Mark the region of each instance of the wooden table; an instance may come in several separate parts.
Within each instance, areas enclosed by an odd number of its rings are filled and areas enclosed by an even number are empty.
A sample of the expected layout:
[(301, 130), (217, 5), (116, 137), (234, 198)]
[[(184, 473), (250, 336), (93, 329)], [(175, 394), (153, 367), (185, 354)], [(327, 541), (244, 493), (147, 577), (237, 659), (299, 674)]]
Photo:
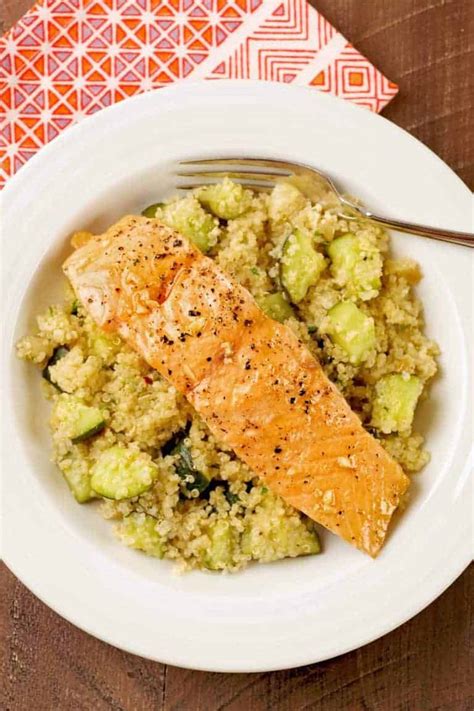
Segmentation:
[[(258, 711), (349, 710), (466, 711), (474, 708), (474, 686), (472, 681), (473, 639), (472, 609), (474, 566), (467, 570), (438, 600), (401, 628), (364, 648), (320, 664), (282, 672), (248, 675), (234, 675), (194, 672), (146, 661), (108, 646), (67, 623), (38, 600), (3, 566), (1, 570), (0, 620), (1, 648), (0, 708), (15, 711), (100, 711), (107, 709), (134, 711)], [(315, 5), (401, 88), (399, 95), (385, 111), (385, 116), (414, 134), (443, 158), (472, 189), (474, 185), (474, 133), (472, 129), (474, 105), (473, 66), (474, 0), (316, 0)], [(1, 0), (0, 23), (4, 31), (32, 4), (28, 0)]]

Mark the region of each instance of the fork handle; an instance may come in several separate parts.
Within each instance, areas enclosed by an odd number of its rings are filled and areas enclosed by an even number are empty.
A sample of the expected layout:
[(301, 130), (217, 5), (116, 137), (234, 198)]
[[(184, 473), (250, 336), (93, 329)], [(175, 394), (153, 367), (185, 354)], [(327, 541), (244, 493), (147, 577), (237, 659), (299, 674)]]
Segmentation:
[(364, 217), (383, 226), (402, 232), (415, 234), (424, 237), (426, 237), (441, 241), (458, 244), (472, 248), (474, 248), (474, 234), (465, 232), (455, 231), (434, 227), (426, 226), (408, 222), (404, 222), (374, 214), (347, 202), (346, 205)]

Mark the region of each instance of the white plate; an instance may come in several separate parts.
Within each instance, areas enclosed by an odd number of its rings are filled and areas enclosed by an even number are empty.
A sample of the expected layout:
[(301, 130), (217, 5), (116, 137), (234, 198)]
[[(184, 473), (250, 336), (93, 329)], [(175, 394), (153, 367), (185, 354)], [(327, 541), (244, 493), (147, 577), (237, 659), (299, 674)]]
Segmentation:
[(172, 166), (175, 159), (206, 154), (265, 155), (316, 164), (374, 209), (411, 220), (462, 229), (470, 229), (470, 193), (450, 169), (420, 143), (384, 119), (316, 91), (261, 83), (209, 82), (183, 85), (131, 99), (93, 116), (48, 145), (11, 180), (3, 194), (3, 245), (5, 249), (4, 376), (4, 557), (8, 566), (34, 593), (65, 618), (107, 642), (152, 659), (191, 668), (222, 671), (271, 670), (319, 661), (354, 649), (393, 629), (425, 607), (461, 573), (471, 559), (469, 451), (472, 437), (469, 416), (472, 264), (468, 250), (400, 234), (394, 237), (396, 251), (420, 260), (426, 275), (420, 290), (425, 305), (429, 332), (442, 344), (441, 373), (433, 388), (430, 403), (420, 415), (420, 425), (427, 435), (433, 462), (414, 480), (412, 502), (396, 525), (382, 554), (375, 562), (329, 534), (324, 534), (324, 555), (267, 565), (256, 565), (239, 574), (224, 576), (200, 573), (175, 576), (170, 565), (122, 547), (112, 536), (112, 527), (90, 506), (77, 506), (49, 459), (46, 407), (41, 398), (37, 370), (15, 359), (13, 344), (32, 325), (34, 313), (59, 295), (60, 263), (67, 250), (66, 236), (76, 228), (100, 229), (118, 217), (166, 195), (172, 188)]

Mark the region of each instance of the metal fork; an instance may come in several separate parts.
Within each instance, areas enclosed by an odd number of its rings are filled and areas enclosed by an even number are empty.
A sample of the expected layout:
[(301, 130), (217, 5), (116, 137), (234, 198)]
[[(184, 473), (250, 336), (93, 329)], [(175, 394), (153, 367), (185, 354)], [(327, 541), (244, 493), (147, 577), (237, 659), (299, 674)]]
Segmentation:
[(181, 189), (187, 190), (202, 185), (211, 185), (227, 176), (246, 187), (259, 191), (270, 192), (276, 182), (285, 179), (290, 179), (310, 198), (316, 200), (322, 197), (343, 207), (343, 216), (347, 219), (363, 218), (392, 229), (438, 240), (462, 245), (474, 248), (474, 234), (400, 221), (373, 213), (354, 203), (337, 189), (332, 179), (324, 173), (306, 165), (262, 158), (239, 158), (229, 157), (224, 158), (185, 160), (179, 163), (178, 178), (193, 179), (177, 186)]

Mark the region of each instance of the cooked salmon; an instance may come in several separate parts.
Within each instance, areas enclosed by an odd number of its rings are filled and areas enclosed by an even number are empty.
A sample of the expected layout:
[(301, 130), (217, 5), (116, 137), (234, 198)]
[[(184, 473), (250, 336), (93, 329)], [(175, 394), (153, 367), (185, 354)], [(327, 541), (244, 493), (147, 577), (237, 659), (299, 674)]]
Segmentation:
[(153, 367), (183, 393), (220, 442), (227, 444), (275, 492), (306, 515), (373, 557), (383, 544), (391, 517), (410, 482), (400, 467), (365, 429), (335, 386), (329, 381), (318, 362), (290, 329), (264, 315), (249, 292), (179, 234), (155, 220), (130, 215), (77, 249), (63, 267), (76, 293), (98, 325), (106, 331), (117, 332)]

